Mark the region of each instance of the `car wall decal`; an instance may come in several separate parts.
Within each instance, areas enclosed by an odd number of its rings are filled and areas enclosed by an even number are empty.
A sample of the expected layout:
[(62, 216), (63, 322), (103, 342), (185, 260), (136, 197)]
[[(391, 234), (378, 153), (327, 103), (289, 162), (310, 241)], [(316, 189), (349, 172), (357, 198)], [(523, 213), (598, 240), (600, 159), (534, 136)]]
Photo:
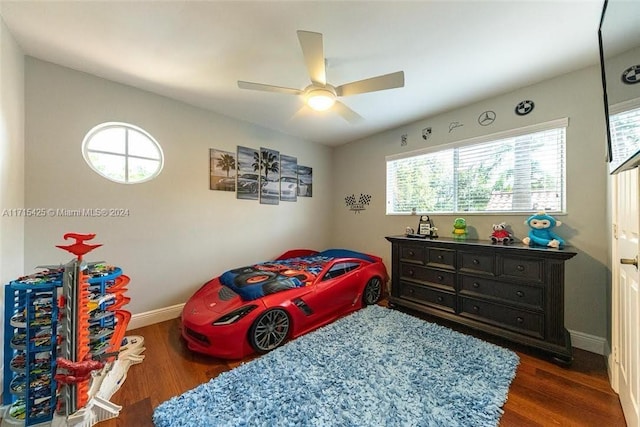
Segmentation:
[(345, 203), (349, 210), (357, 214), (366, 209), (366, 206), (370, 205), (371, 199), (371, 195), (361, 193), (357, 200), (354, 194), (345, 197)]

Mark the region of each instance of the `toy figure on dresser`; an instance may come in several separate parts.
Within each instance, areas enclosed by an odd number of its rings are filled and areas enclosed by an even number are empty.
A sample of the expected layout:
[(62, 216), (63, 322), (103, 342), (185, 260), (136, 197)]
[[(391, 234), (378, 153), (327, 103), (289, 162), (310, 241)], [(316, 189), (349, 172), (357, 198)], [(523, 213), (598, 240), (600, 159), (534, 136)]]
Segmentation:
[(532, 247), (537, 246), (560, 248), (564, 247), (565, 241), (555, 234), (552, 230), (557, 226), (561, 225), (561, 222), (557, 220), (543, 211), (541, 211), (536, 214), (528, 218), (524, 223), (530, 227), (529, 235), (523, 239), (523, 243)]
[(467, 232), (466, 227), (467, 229), (466, 220), (463, 218), (456, 218), (454, 222), (454, 229), (452, 232), (453, 238), (457, 240), (465, 240), (467, 236)]
[(507, 229), (507, 224), (504, 222), (497, 224), (492, 224), (493, 231), (491, 235), (491, 239), (494, 244), (499, 242), (504, 244), (508, 244), (513, 242), (514, 240), (511, 234)]
[(418, 226), (418, 234), (432, 238), (438, 238), (437, 231), (437, 227), (434, 226), (433, 222), (428, 215), (421, 215), (420, 220)]

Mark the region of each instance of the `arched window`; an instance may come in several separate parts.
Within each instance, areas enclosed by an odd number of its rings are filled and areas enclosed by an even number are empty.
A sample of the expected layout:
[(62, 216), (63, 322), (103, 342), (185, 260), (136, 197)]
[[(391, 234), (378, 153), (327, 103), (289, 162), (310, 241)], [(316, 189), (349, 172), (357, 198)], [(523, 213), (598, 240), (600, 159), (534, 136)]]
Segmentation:
[(83, 157), (92, 169), (100, 175), (114, 182), (129, 184), (141, 183), (153, 179), (161, 172), (163, 165), (163, 154), (160, 145), (150, 134), (138, 127), (127, 123), (107, 122), (94, 127), (85, 136), (82, 146)]

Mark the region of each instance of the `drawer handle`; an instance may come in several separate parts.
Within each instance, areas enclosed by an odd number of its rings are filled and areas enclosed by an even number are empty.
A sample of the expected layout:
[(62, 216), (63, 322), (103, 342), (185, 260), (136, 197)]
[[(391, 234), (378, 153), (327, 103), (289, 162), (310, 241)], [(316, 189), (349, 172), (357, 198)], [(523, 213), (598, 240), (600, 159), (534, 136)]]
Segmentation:
[(409, 277), (410, 276), (414, 276), (415, 273), (414, 270), (410, 269), (408, 272)]
[(409, 252), (409, 256), (413, 257), (415, 254), (411, 249)]
[(517, 291), (516, 294), (519, 297), (524, 297), (524, 292), (520, 291)]
[(409, 294), (414, 294), (415, 290), (412, 288), (409, 289)]
[(442, 296), (438, 296), (437, 298), (437, 302), (443, 302), (443, 298)]
[(525, 269), (526, 268), (522, 265), (517, 265), (516, 269), (521, 272), (523, 272)]
[(473, 261), (472, 261), (474, 265), (476, 265), (480, 264), (480, 261), (477, 259), (473, 259)]
[(479, 288), (480, 286), (481, 285), (477, 282), (474, 282), (472, 286), (475, 288)]
[(443, 260), (443, 256), (442, 255), (438, 255), (437, 258), (439, 260)]
[(475, 305), (474, 304), (473, 309), (475, 312), (479, 312), (480, 309), (479, 306)]
[(445, 278), (441, 275), (439, 275), (438, 274), (437, 279), (442, 282), (444, 279)]
[(525, 320), (521, 317), (517, 317), (516, 319), (517, 323), (522, 324), (524, 321)]

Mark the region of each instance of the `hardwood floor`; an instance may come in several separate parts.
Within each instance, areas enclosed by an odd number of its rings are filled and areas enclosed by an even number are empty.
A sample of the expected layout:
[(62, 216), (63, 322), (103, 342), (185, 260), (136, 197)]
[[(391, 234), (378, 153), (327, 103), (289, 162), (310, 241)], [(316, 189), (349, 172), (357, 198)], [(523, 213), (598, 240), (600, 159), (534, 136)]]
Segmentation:
[[(578, 349), (574, 351), (575, 360), (569, 368), (560, 367), (528, 349), (496, 340), (467, 330), (460, 330), (512, 349), (517, 352), (521, 360), (514, 380), (511, 386), (500, 423), (500, 427), (515, 426), (519, 427), (534, 426), (626, 426), (617, 395), (610, 388), (604, 357)], [(112, 402), (124, 406), (118, 418), (99, 423), (100, 427), (131, 426), (141, 427), (153, 426), (152, 415), (154, 408), (167, 399), (180, 394), (205, 382), (221, 373), (255, 357), (250, 357), (241, 361), (224, 361), (203, 356), (190, 352), (180, 337), (178, 318), (127, 332), (127, 336), (140, 335), (145, 339), (145, 360), (140, 364), (131, 366), (126, 380), (122, 387), (112, 398)]]

